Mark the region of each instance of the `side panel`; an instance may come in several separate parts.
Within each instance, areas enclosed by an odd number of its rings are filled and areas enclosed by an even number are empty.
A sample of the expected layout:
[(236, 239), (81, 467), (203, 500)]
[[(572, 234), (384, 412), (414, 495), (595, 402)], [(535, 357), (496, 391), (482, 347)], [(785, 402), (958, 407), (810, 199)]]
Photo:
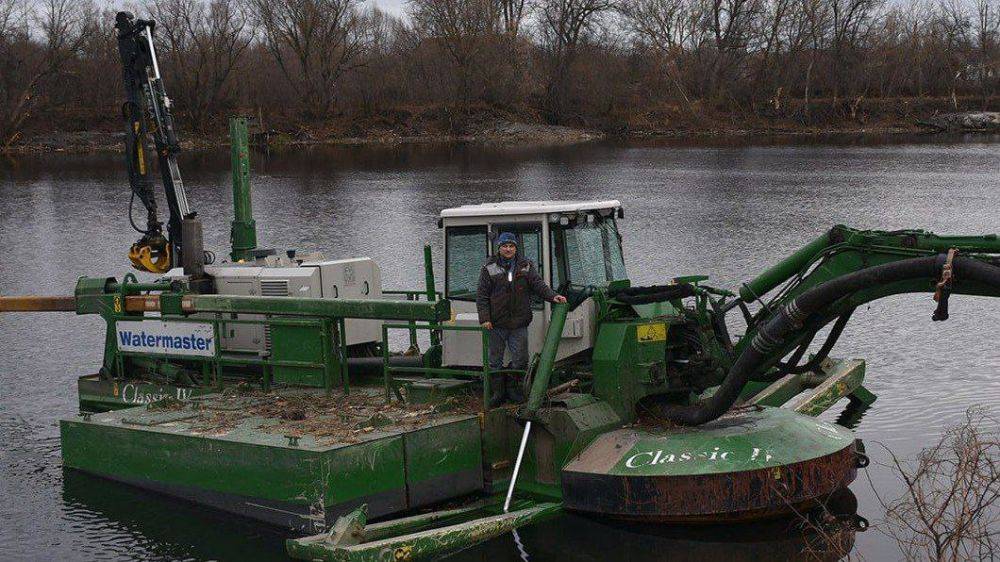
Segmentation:
[(321, 478), (326, 483), (322, 492), (325, 499), (325, 518), (328, 523), (334, 522), (336, 518), (367, 502), (369, 517), (374, 518), (402, 511), (407, 509), (406, 484), (404, 461), (404, 441), (402, 435), (393, 435), (381, 439), (338, 448), (324, 453)]
[[(465, 366), (466, 367), (481, 366), (483, 361), (483, 344), (480, 332), (468, 331), (444, 330), (442, 339), (443, 349), (443, 356), (442, 361), (444, 366), (449, 367)], [(479, 325), (475, 304), (462, 301), (452, 301), (453, 311), (458, 313), (453, 315), (454, 324), (460, 326), (475, 326)]]
[[(575, 309), (568, 313), (556, 359), (561, 360), (593, 347), (595, 339), (596, 317), (596, 308), (593, 298), (588, 298)], [(541, 332), (537, 348), (540, 349), (544, 338), (544, 332)], [(550, 315), (551, 306), (546, 304), (546, 313)]]
[(63, 420), (60, 425), (64, 466), (290, 528), (313, 529), (364, 503), (368, 503), (372, 518), (406, 509), (402, 437), (395, 436), (355, 445), (320, 451), (287, 447), (267, 446), (195, 436), (181, 435), (77, 421)]
[(594, 380), (593, 396), (609, 403), (623, 421), (630, 422), (636, 418), (635, 404), (642, 398), (664, 387), (663, 370), (666, 336), (668, 329), (666, 322), (636, 320), (635, 321), (607, 322), (600, 326), (593, 358)]
[(204, 388), (179, 387), (171, 385), (137, 382), (102, 380), (99, 375), (88, 375), (78, 378), (78, 397), (81, 409), (85, 411), (98, 412), (128, 408), (150, 403), (166, 398), (174, 398), (178, 400), (186, 400), (192, 397), (214, 391)]
[[(220, 295), (255, 296), (260, 295), (259, 277), (261, 268), (253, 267), (234, 267), (230, 268), (219, 268), (210, 272), (215, 276), (216, 290)], [(220, 329), (223, 351), (232, 351), (255, 352), (263, 348), (265, 339), (264, 326), (251, 324), (223, 324)], [(244, 315), (230, 314), (228, 319), (259, 320), (260, 315)]]
[(407, 493), (410, 509), (420, 507), (458, 496), (478, 491), (483, 488), (483, 474), (482, 439), (478, 418), (472, 418), (404, 434)]
[[(321, 292), (315, 296), (332, 299), (340, 298), (347, 299), (382, 299), (381, 272), (375, 261), (369, 258), (350, 259), (303, 263), (303, 267), (311, 267), (319, 270)], [(345, 326), (348, 345), (376, 342), (381, 340), (381, 320), (348, 319)]]
[[(316, 325), (298, 326), (276, 324), (269, 327), (269, 332), (271, 343), (272, 359), (278, 361), (289, 361), (313, 363), (319, 365), (323, 365), (323, 340), (320, 327)], [(320, 366), (277, 366), (272, 369), (274, 383), (324, 388), (324, 368)], [(332, 378), (331, 385), (340, 385), (340, 369), (333, 364), (330, 373)]]

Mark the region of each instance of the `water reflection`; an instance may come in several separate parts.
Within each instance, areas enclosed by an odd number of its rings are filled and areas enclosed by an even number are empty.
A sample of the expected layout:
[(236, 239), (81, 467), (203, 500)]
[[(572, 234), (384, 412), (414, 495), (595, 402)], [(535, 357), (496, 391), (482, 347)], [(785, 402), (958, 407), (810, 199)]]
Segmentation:
[[(454, 562), (478, 560), (643, 561), (662, 559), (674, 561), (703, 560), (778, 562), (839, 560), (851, 552), (859, 525), (856, 496), (846, 488), (828, 499), (825, 508), (800, 517), (747, 524), (733, 524), (714, 526), (678, 526), (605, 520), (569, 513), (446, 558)], [(64, 518), (81, 539), (77, 545), (79, 552), (93, 558), (126, 558), (136, 560), (287, 560), (283, 546), (285, 532), (194, 505), (68, 469), (63, 471)]]
[[(850, 429), (856, 429), (860, 424), (866, 413), (870, 410), (872, 406), (859, 401), (848, 401), (847, 405), (843, 409), (836, 419), (837, 424)], [(836, 411), (835, 407), (830, 410)]]
[(77, 546), (85, 557), (92, 559), (118, 558), (136, 560), (179, 560), (286, 561), (283, 543), (286, 534), (279, 530), (129, 486), (101, 479), (70, 469), (63, 469), (63, 500), (65, 504), (64, 518), (73, 530), (81, 534), (83, 539)]
[(858, 525), (857, 500), (849, 490), (842, 490), (829, 499), (823, 516), (816, 512), (803, 517), (754, 523), (696, 527), (633, 523), (599, 519), (573, 514), (565, 514), (553, 520), (518, 531), (517, 537), (506, 537), (482, 549), (454, 555), (449, 561), (487, 560), (486, 554), (509, 556), (511, 547), (521, 560), (554, 560), (578, 562), (593, 562), (611, 560), (627, 562), (651, 560), (753, 562), (833, 561), (842, 559), (852, 550), (857, 531), (864, 525)]

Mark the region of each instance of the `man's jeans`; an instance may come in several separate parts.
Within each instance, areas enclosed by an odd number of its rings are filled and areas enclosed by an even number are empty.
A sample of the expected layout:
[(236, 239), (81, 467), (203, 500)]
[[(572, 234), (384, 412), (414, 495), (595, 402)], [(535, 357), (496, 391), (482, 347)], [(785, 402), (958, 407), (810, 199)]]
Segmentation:
[(510, 350), (511, 369), (526, 370), (528, 365), (528, 342), (527, 327), (512, 329), (507, 329), (494, 327), (489, 333), (489, 365), (491, 370), (503, 369), (503, 360), (505, 348)]

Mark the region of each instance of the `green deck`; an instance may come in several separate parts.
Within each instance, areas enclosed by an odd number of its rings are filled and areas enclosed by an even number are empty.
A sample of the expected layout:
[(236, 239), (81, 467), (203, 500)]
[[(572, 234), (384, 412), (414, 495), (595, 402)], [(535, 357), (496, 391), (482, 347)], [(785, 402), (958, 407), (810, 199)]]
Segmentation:
[[(482, 441), (478, 417), (460, 410), (437, 413), (427, 406), (370, 413), (378, 402), (370, 401), (372, 408), (355, 405), (365, 389), (355, 389), (350, 406), (332, 404), (333, 415), (309, 416), (301, 422), (273, 415), (274, 395), (243, 397), (204, 396), (163, 408), (145, 406), (91, 415), (60, 422), (65, 466), (294, 529), (312, 531), (324, 529), (329, 523), (365, 502), (372, 517), (389, 515), (479, 490), (483, 488)], [(291, 396), (322, 403), (322, 391), (299, 391)], [(287, 417), (296, 417), (294, 402)]]

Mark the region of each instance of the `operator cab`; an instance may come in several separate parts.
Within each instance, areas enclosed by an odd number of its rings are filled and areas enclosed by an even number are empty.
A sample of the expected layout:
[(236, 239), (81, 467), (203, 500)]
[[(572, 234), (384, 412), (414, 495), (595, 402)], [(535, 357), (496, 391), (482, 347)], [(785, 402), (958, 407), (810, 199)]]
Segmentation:
[[(496, 250), (496, 238), (503, 232), (513, 232), (517, 238), (519, 254), (531, 260), (547, 283), (559, 292), (606, 286), (611, 281), (627, 278), (622, 255), (621, 241), (616, 221), (624, 216), (621, 204), (618, 200), (601, 201), (527, 201), (478, 204), (446, 209), (441, 212), (439, 224), (445, 234), (445, 296), (451, 301), (455, 324), (477, 326), (476, 297), (481, 267)], [(587, 299), (568, 315), (557, 358), (561, 359), (591, 349), (595, 338), (595, 313), (593, 299)], [(443, 362), (445, 366), (480, 366), (484, 362), (480, 334), (475, 332), (444, 331)], [(550, 313), (550, 304), (537, 299), (534, 304), (533, 320), (529, 328), (529, 354), (537, 353), (541, 348)]]

